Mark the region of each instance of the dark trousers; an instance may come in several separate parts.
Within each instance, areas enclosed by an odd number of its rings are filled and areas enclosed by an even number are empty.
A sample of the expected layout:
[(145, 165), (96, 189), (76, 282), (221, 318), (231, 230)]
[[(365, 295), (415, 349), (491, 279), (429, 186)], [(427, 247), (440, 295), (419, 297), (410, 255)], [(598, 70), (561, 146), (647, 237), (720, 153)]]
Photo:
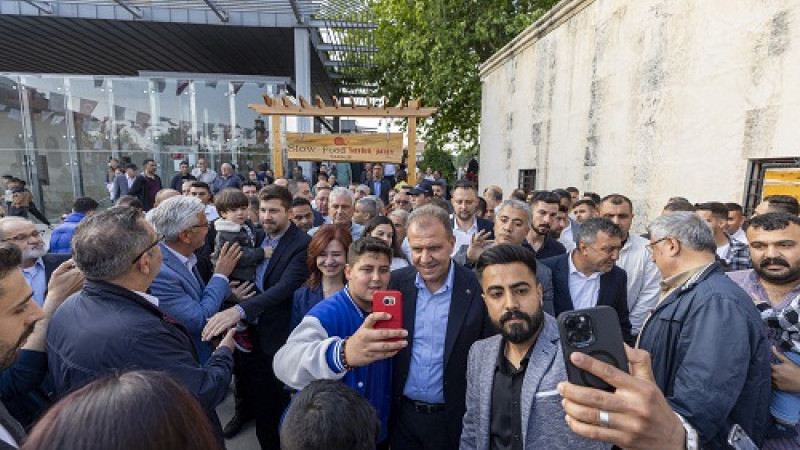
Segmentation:
[[(290, 397), (283, 384), (274, 375), (272, 368), (272, 355), (266, 356), (257, 345), (251, 353), (236, 352), (236, 363), (239, 373), (238, 382), (242, 384), (245, 394), (248, 398), (256, 424), (256, 434), (262, 450), (280, 450), (279, 423), (283, 413), (289, 403)], [(259, 342), (255, 338), (253, 342)]]
[(434, 413), (419, 413), (411, 404), (401, 400), (396, 406), (394, 425), (389, 439), (392, 450), (458, 450), (458, 445), (454, 449), (448, 439), (446, 413), (442, 411)]

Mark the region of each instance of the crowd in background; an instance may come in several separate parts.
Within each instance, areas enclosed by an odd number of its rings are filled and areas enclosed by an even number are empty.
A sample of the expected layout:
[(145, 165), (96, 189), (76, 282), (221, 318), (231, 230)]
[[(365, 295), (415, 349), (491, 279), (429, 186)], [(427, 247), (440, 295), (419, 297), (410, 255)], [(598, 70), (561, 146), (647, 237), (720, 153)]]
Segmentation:
[[(252, 419), (263, 449), (391, 449), (654, 448), (729, 448), (728, 433), (737, 429), (762, 448), (800, 448), (800, 212), (794, 196), (765, 197), (749, 219), (737, 203), (671, 197), (643, 235), (633, 233), (634, 207), (628, 196), (566, 189), (506, 192), (492, 183), (478, 191), (478, 166), (472, 161), (458, 180), (448, 182), (435, 167), (424, 167), (410, 185), (404, 165), (319, 163), (307, 177), (298, 165), (290, 177), (277, 176), (264, 164), (242, 176), (229, 162), (214, 171), (202, 157), (193, 168), (184, 160), (170, 182), (163, 184), (154, 161), (112, 166), (106, 182), (114, 207), (101, 209), (97, 200), (81, 196), (52, 233), (48, 249), (28, 213), (45, 223), (22, 179), (6, 175), (6, 217), (0, 219), (0, 399), (0, 449), (220, 448)], [(570, 362), (606, 381), (616, 390), (603, 391), (568, 382), (555, 318), (561, 313), (599, 306), (614, 309), (630, 364), (625, 373), (587, 355), (573, 354)], [(388, 312), (373, 312), (373, 293), (389, 290), (402, 293), (402, 326), (387, 328)], [(235, 416), (223, 426), (215, 412), (234, 382)]]

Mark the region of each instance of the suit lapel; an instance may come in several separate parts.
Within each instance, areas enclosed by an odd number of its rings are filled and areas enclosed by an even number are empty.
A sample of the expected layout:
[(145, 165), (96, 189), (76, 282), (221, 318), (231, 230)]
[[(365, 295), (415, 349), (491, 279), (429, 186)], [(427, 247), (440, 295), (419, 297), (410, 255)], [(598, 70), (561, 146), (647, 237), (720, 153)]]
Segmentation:
[(611, 272), (605, 273), (600, 276), (600, 284), (599, 288), (597, 305), (607, 305), (611, 306), (613, 303), (613, 299), (610, 298), (610, 291), (613, 284), (614, 279), (613, 268)]
[(500, 334), (488, 339), (490, 339), (481, 357), (481, 363), (478, 377), (479, 398), (480, 402), (478, 415), (480, 422), (480, 428), (476, 430), (478, 438), (476, 448), (481, 449), (490, 447), (488, 440), (491, 430), (491, 408), (493, 389), (493, 383), (495, 375), (495, 367), (500, 350), (502, 339)]
[[(296, 226), (290, 221), (289, 226), (285, 234), (281, 238), (271, 257), (266, 269), (264, 276), (264, 283), (276, 266), (277, 262), (285, 252), (297, 230)], [(268, 235), (263, 239), (269, 239)], [(262, 241), (261, 245), (263, 245)]]
[(558, 285), (558, 295), (555, 300), (557, 302), (562, 301), (561, 308), (556, 308), (561, 311), (573, 310), (574, 308), (569, 288), (569, 266), (568, 259), (571, 253), (567, 253), (565, 257), (560, 258), (557, 264), (559, 270), (552, 271), (554, 285)]
[(534, 403), (536, 394), (540, 391), (540, 386), (543, 379), (546, 374), (552, 366), (554, 358), (558, 351), (558, 334), (554, 319), (546, 315), (542, 331), (532, 349), (521, 392), (520, 398), (521, 415), (522, 441), (527, 442), (526, 437), (529, 424), (530, 416)]
[(462, 269), (456, 262), (450, 261), (454, 266), (454, 278), (447, 324), (445, 341), (444, 364), (445, 368), (453, 349), (459, 331), (471, 306), (471, 302), (474, 294), (471, 289), (465, 286), (464, 278), (460, 273)]
[(161, 243), (158, 245), (162, 246), (163, 264), (170, 268), (194, 289), (197, 293), (201, 294), (204, 288), (200, 283), (200, 282), (188, 268), (182, 264), (172, 252), (165, 244)]
[(404, 328), (409, 332), (407, 350), (406, 354), (410, 360), (410, 356), (412, 353), (412, 347), (414, 339), (415, 322), (416, 314), (417, 290), (414, 282), (417, 272), (414, 270), (408, 272), (409, 276), (402, 284), (403, 288), (400, 289), (404, 292), (403, 305), (403, 316)]

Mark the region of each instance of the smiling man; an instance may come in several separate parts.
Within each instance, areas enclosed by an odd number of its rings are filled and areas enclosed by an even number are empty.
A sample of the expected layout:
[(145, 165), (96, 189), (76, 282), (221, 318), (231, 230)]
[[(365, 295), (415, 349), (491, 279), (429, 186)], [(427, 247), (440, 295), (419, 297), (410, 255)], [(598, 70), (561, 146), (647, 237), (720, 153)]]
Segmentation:
[(439, 207), (427, 205), (413, 211), (408, 219), (407, 234), (413, 266), (393, 271), (389, 287), (403, 293), (403, 324), (409, 335), (409, 346), (398, 353), (393, 362), (393, 396), (391, 448), (395, 450), (418, 449), (445, 450), (458, 449), (465, 406), (467, 354), (472, 343), (491, 334), (491, 327), (487, 321), (486, 308), (480, 298), (480, 286), (474, 274), (468, 269), (452, 261), (450, 257), (455, 242), (450, 215)]
[[(353, 221), (353, 217), (355, 210), (355, 198), (353, 193), (347, 189), (342, 187), (337, 187), (332, 190), (329, 197), (328, 209), (332, 224), (349, 229), (354, 241), (359, 239), (363, 233), (364, 227)], [(314, 227), (308, 233), (311, 237), (315, 234), (319, 227)]]
[(554, 289), (554, 310), (556, 316), (564, 311), (575, 310), (604, 305), (613, 307), (618, 314), (623, 335), (629, 344), (633, 344), (627, 300), (627, 277), (625, 271), (615, 265), (622, 247), (622, 229), (607, 218), (593, 218), (585, 221), (576, 234), (576, 248), (569, 253), (541, 261), (552, 270)]

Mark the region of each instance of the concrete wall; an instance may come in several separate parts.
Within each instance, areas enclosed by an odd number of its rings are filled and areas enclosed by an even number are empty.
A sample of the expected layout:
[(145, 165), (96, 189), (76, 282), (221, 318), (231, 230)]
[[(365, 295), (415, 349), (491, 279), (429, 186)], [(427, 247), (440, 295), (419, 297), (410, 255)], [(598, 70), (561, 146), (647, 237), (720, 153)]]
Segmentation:
[(565, 0), (482, 65), (481, 185), (496, 183), (507, 189), (517, 187), (519, 169), (538, 169), (536, 189), (551, 189), (571, 185), (603, 195), (617, 191), (633, 198), (640, 229), (647, 217), (655, 217), (670, 196), (685, 196), (694, 201), (742, 201), (748, 159), (800, 156), (800, 0)]

